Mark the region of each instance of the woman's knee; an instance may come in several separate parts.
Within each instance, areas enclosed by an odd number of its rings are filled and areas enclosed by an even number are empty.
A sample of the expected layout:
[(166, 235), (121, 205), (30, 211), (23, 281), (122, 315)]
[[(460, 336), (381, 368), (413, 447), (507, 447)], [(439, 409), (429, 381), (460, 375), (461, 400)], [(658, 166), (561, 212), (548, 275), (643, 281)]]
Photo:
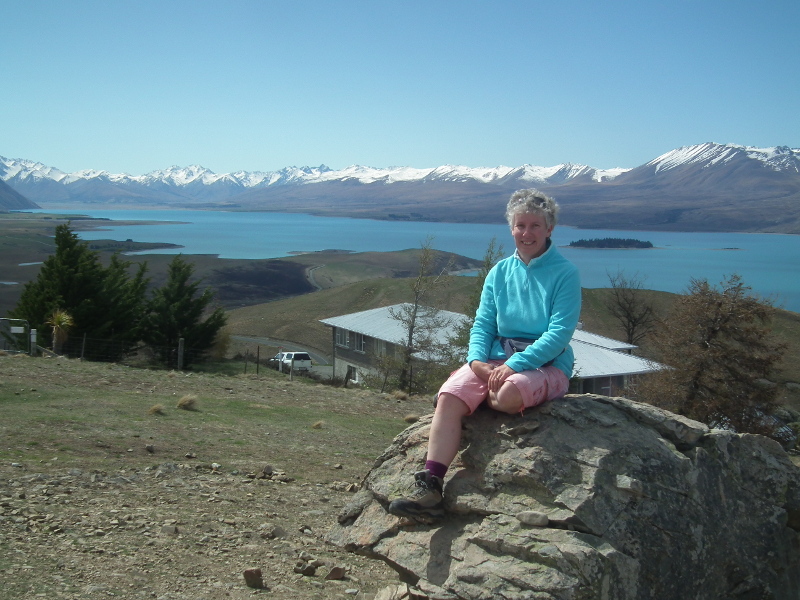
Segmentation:
[(515, 414), (520, 412), (524, 408), (524, 404), (522, 396), (517, 387), (512, 382), (505, 382), (495, 394), (490, 394), (490, 406), (495, 410), (508, 414)]
[(456, 396), (445, 392), (438, 395), (435, 413), (442, 416), (450, 416), (460, 418), (467, 415), (470, 411), (468, 405)]

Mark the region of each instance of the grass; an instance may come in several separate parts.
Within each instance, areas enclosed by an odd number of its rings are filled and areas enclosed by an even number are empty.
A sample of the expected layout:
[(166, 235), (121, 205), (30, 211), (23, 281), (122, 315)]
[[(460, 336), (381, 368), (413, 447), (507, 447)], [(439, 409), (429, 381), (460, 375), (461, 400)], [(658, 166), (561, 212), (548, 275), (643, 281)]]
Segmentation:
[[(293, 298), (231, 310), (228, 325), (232, 334), (253, 337), (264, 337), (292, 341), (325, 354), (331, 354), (331, 329), (320, 323), (320, 319), (408, 301), (409, 297), (408, 279), (371, 279), (320, 291)], [(474, 278), (454, 277), (451, 285), (446, 289), (440, 290), (441, 307), (450, 310), (461, 311), (466, 297), (474, 282)]]
[[(311, 479), (331, 461), (347, 463), (352, 470), (365, 474), (374, 459), (407, 424), (403, 418), (411, 411), (430, 411), (429, 399), (411, 399), (401, 402), (392, 397), (356, 390), (344, 390), (312, 383), (269, 376), (241, 375), (233, 377), (199, 374), (171, 378), (167, 372), (131, 369), (102, 363), (84, 363), (72, 360), (0, 356), (0, 408), (2, 412), (0, 461), (28, 463), (54, 463), (63, 468), (72, 467), (110, 471), (122, 468), (142, 468), (167, 461), (184, 461), (186, 453), (196, 453), (198, 463), (223, 463), (227, 469), (245, 470), (266, 461)], [(187, 396), (202, 397), (202, 405), (193, 410), (177, 409), (176, 400)], [(145, 445), (153, 445), (154, 453), (145, 450)], [(154, 406), (162, 407), (156, 415)]]

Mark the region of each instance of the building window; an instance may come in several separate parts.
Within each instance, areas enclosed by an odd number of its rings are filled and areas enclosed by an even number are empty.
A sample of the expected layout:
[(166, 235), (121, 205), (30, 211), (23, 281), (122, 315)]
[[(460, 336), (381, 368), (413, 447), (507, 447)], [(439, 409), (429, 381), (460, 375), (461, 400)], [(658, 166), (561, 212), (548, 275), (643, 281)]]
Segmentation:
[(336, 332), (336, 345), (341, 347), (348, 348), (349, 346), (349, 331), (337, 327)]
[(386, 353), (386, 344), (384, 340), (377, 339), (373, 339), (373, 344), (374, 352), (376, 356), (384, 356)]
[(358, 352), (364, 353), (366, 350), (366, 344), (365, 335), (358, 333), (354, 333), (354, 350)]

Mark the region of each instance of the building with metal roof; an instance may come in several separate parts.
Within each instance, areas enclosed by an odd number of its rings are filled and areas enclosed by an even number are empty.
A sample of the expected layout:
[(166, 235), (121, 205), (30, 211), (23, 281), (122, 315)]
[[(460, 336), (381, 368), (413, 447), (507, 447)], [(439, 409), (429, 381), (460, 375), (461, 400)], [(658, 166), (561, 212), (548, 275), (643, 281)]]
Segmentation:
[[(399, 304), (319, 320), (332, 329), (333, 361), (333, 376), (360, 382), (368, 371), (374, 371), (376, 358), (398, 350), (404, 346), (408, 331), (402, 317), (413, 305)], [(629, 376), (646, 374), (661, 369), (661, 365), (631, 354), (636, 346), (579, 329), (575, 331), (571, 343), (575, 356), (575, 365), (571, 388), (572, 392), (614, 395), (624, 388)], [(437, 326), (429, 331), (434, 338), (432, 346), (447, 344), (455, 329), (460, 324), (470, 320), (466, 315), (454, 312), (420, 307), (419, 322), (424, 326), (427, 319), (436, 319)], [(436, 355), (417, 356), (421, 360), (437, 360)]]

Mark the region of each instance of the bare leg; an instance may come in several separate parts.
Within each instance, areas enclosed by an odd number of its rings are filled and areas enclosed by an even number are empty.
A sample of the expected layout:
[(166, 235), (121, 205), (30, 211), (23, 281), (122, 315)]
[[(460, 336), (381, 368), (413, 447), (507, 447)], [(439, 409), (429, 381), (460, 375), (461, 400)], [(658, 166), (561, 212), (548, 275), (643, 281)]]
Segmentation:
[(487, 403), (492, 409), (509, 414), (514, 414), (518, 413), (522, 410), (524, 405), (522, 397), (517, 387), (513, 383), (506, 381), (497, 392), (489, 392)]
[(443, 393), (439, 395), (436, 409), (430, 430), (427, 460), (435, 461), (449, 466), (457, 454), (460, 445), (461, 435), (461, 419), (468, 414), (469, 409), (465, 403), (451, 394)]

